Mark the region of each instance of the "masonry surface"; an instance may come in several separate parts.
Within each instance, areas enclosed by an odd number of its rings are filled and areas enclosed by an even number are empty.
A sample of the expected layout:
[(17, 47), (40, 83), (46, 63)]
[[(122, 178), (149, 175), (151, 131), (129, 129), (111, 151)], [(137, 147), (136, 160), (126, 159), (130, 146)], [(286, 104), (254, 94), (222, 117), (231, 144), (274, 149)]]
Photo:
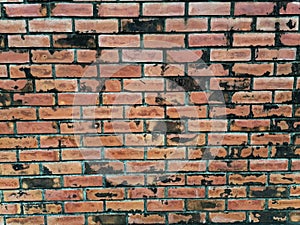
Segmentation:
[(72, 0), (59, 1), (35, 0), (0, 0), (0, 225), (91, 225), (168, 224), (300, 224), (300, 81), (299, 77), (300, 43), (299, 23), (300, 1), (206, 1), (112, 0), (108, 1)]

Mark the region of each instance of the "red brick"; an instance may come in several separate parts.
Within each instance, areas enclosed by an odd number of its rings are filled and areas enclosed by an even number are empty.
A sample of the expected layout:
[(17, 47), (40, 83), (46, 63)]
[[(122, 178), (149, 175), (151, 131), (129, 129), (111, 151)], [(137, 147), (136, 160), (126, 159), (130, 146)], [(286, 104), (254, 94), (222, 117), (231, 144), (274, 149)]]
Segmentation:
[(38, 78), (51, 78), (52, 76), (52, 69), (51, 65), (26, 65), (22, 64), (24, 65), (10, 65), (10, 77), (13, 78), (26, 78), (26, 74), (24, 70), (29, 69), (32, 76)]
[(9, 17), (44, 17), (47, 15), (47, 11), (46, 7), (45, 7), (40, 4), (32, 4), (28, 5), (22, 4), (4, 4), (5, 14)]
[(296, 1), (292, 2), (287, 2), (286, 6), (281, 8), (280, 10), (280, 14), (293, 14), (298, 15), (300, 12), (300, 7), (299, 5), (300, 3)]
[(148, 214), (144, 215), (136, 214), (130, 214), (128, 219), (128, 223), (131, 224), (165, 224), (165, 217), (161, 215), (156, 215)]
[[(43, 166), (44, 171), (49, 171), (53, 174), (81, 174), (82, 172), (82, 165), (78, 162), (61, 162), (57, 163), (44, 163)], [(66, 192), (67, 194), (67, 191)]]
[(155, 92), (164, 90), (164, 79), (158, 78), (156, 79), (152, 78), (150, 79), (124, 79), (123, 82), (123, 89), (126, 91), (142, 92), (149, 91), (155, 91)]
[(139, 132), (143, 132), (143, 125), (142, 121), (107, 121), (109, 122), (104, 122), (104, 133), (125, 133), (129, 132), (132, 133)]
[(2, 20), (0, 26), (0, 32), (3, 33), (26, 33), (26, 25), (24, 20)]
[(4, 120), (17, 120), (15, 119), (22, 120), (34, 120), (37, 118), (36, 115), (36, 110), (32, 108), (13, 108), (9, 109), (1, 109), (0, 111), (0, 115), (3, 121)]
[(85, 77), (85, 78), (92, 77), (96, 77), (97, 75), (97, 70), (95, 66), (91, 65), (87, 66), (89, 67), (85, 67), (78, 65), (66, 65), (62, 64), (64, 65), (56, 65), (55, 70), (56, 68), (56, 76), (61, 78), (62, 77), (74, 77), (78, 78)]
[(110, 33), (117, 32), (118, 30), (118, 21), (113, 19), (105, 20), (93, 20), (86, 19), (82, 20), (75, 20), (75, 30), (80, 32), (89, 33)]
[(8, 43), (9, 47), (50, 47), (50, 41), (49, 36), (43, 35), (25, 35), (21, 36), (17, 35), (11, 35), (9, 36), (8, 37)]
[(184, 47), (185, 44), (184, 43), (185, 36), (180, 34), (171, 34), (167, 35), (155, 34), (145, 34), (144, 37), (144, 47), (147, 48), (171, 48), (175, 47), (179, 48), (180, 47)]
[(29, 62), (29, 53), (27, 52), (9, 51), (0, 51), (0, 63), (24, 63)]
[(57, 126), (55, 122), (17, 122), (17, 132), (21, 134), (26, 134), (33, 133), (31, 134), (50, 133), (57, 133), (56, 126)]
[(182, 107), (184, 106), (180, 106), (176, 107), (167, 107), (167, 116), (170, 118), (206, 118), (207, 108), (204, 106), (188, 106)]
[(172, 189), (168, 189), (168, 197), (171, 198), (204, 198), (205, 196), (205, 189), (203, 188), (170, 188)]
[(80, 190), (74, 190), (71, 189), (67, 190), (46, 190), (45, 193), (45, 200), (52, 201), (73, 200), (71, 201), (82, 200), (83, 196), (82, 195), (82, 191)]
[(141, 199), (145, 198), (145, 195), (148, 198), (163, 198), (164, 196), (164, 188), (159, 188), (152, 190), (154, 189), (148, 188), (132, 188), (128, 190), (128, 198), (133, 199)]
[(99, 5), (98, 6), (98, 16), (103, 17), (138, 17), (139, 15), (139, 4), (135, 3), (124, 3), (120, 4), (116, 3), (103, 3)]
[(226, 183), (226, 179), (225, 175), (221, 174), (217, 175), (188, 175), (187, 180), (187, 184), (190, 185), (200, 185), (204, 184), (204, 185), (208, 184), (213, 185), (223, 185)]
[(31, 52), (32, 56), (32, 61), (36, 63), (58, 63), (56, 62), (63, 63), (73, 62), (74, 58), (74, 54), (73, 51), (68, 50), (64, 50), (60, 51), (50, 52), (46, 50), (34, 50)]
[(64, 216), (51, 216), (47, 217), (47, 222), (48, 224), (63, 225), (67, 224), (78, 225), (83, 225), (85, 224), (85, 220), (83, 215), (75, 216), (68, 216), (62, 215)]
[(33, 161), (59, 161), (59, 152), (56, 150), (23, 150), (23, 151), (19, 153), (20, 161), (28, 162)]
[(209, 34), (193, 34), (189, 35), (189, 46), (193, 47), (214, 46), (226, 46), (227, 44), (227, 40), (225, 35), (223, 34), (211, 33)]
[(0, 149), (7, 148), (7, 149), (16, 148), (36, 148), (37, 146), (37, 141), (36, 137), (4, 137), (0, 138)]
[(272, 101), (272, 92), (262, 91), (256, 91), (258, 92), (253, 91), (251, 92), (236, 92), (232, 97), (232, 102), (235, 103), (239, 104), (248, 103), (254, 103), (252, 104), (259, 103), (271, 103)]
[[(0, 183), (0, 189), (15, 189), (20, 188), (19, 180), (16, 178), (1, 178)], [(0, 210), (1, 212), (1, 207)]]
[[(270, 63), (260, 64), (250, 63), (252, 64), (240, 63), (235, 63), (232, 69), (235, 75), (240, 76), (242, 76), (246, 74), (249, 75), (261, 76), (268, 75), (273, 75), (273, 71), (274, 65)], [(258, 52), (257, 54), (259, 54)]]
[(137, 161), (133, 162), (127, 162), (127, 172), (133, 173), (148, 172), (155, 172), (164, 171), (165, 163), (160, 161), (154, 162), (156, 161), (145, 161), (147, 162), (140, 161), (141, 162)]
[(147, 203), (147, 210), (150, 211), (182, 211), (184, 206), (184, 204), (183, 200), (165, 200), (161, 201), (157, 200), (149, 200)]
[(64, 176), (64, 187), (91, 187), (95, 186), (97, 187), (102, 186), (102, 176)]
[(79, 118), (80, 116), (79, 107), (58, 108), (56, 108), (44, 107), (39, 109), (39, 115), (40, 119), (62, 119), (72, 119)]
[(271, 46), (275, 45), (275, 34), (263, 33), (245, 33), (241, 34), (233, 34), (233, 46), (256, 46)]
[(144, 157), (144, 149), (142, 148), (105, 148), (105, 158), (109, 159), (120, 160), (128, 160), (133, 159), (131, 160), (138, 159), (143, 159)]
[(46, 79), (42, 80), (37, 80), (35, 81), (36, 87), (36, 91), (39, 92), (72, 92), (77, 91), (77, 84), (76, 80), (72, 80), (72, 79), (65, 80), (61, 79), (62, 80), (55, 80)]
[(103, 202), (68, 202), (64, 204), (66, 214), (67, 213), (77, 213), (94, 212), (99, 212), (103, 211)]
[(144, 3), (143, 6), (143, 15), (146, 16), (180, 16), (184, 15), (185, 10), (185, 6), (184, 3), (168, 3), (164, 2), (166, 3)]
[(209, 133), (208, 136), (208, 144), (211, 145), (239, 145), (247, 143), (247, 134), (242, 134), (244, 133), (238, 134), (233, 134), (235, 133), (229, 134), (225, 134)]
[(86, 191), (87, 199), (90, 200), (119, 200), (124, 199), (125, 195), (125, 190), (122, 188), (107, 188), (103, 189), (89, 189)]
[(136, 200), (133, 200), (129, 201), (106, 201), (106, 207), (108, 211), (115, 211), (119, 212), (126, 211), (144, 211), (144, 201)]
[(286, 33), (281, 35), (280, 40), (283, 45), (290, 46), (299, 46), (300, 44), (300, 34), (298, 33)]
[(153, 61), (157, 62), (161, 62), (163, 59), (163, 52), (159, 50), (123, 50), (122, 53), (122, 61), (125, 62), (153, 62)]
[(234, 15), (242, 16), (241, 15), (255, 16), (260, 15), (269, 15), (273, 12), (275, 5), (275, 3), (271, 2), (238, 2), (235, 4)]
[(208, 27), (208, 22), (206, 18), (188, 18), (187, 20), (183, 19), (174, 18), (169, 18), (168, 20), (167, 18), (165, 24), (166, 22), (165, 28), (167, 32), (191, 32), (206, 31)]
[(122, 146), (123, 144), (123, 140), (122, 142), (121, 136), (102, 136), (98, 137), (96, 136), (92, 136), (90, 137), (84, 137), (83, 142), (84, 142), (83, 145), (88, 147), (109, 146)]
[(118, 78), (127, 77), (125, 78), (134, 77), (141, 77), (141, 68), (139, 65), (117, 64), (112, 64), (110, 65), (101, 65), (100, 68), (100, 77), (107, 78)]
[(6, 223), (9, 225), (21, 224), (24, 225), (30, 225), (34, 223), (36, 223), (40, 225), (44, 225), (44, 217), (42, 216), (25, 216), (27, 217), (8, 218), (6, 219)]
[(53, 6), (51, 9), (51, 16), (67, 16), (78, 17), (93, 16), (93, 5), (91, 4), (81, 4), (77, 3), (75, 4), (71, 4), (65, 3), (67, 4), (59, 3), (57, 4), (53, 4)]
[(214, 160), (216, 161), (210, 161), (209, 164), (209, 171), (247, 171), (247, 161), (245, 160), (227, 161), (220, 161)]
[(61, 105), (95, 105), (99, 104), (99, 94), (94, 93), (96, 94), (89, 93), (88, 95), (85, 93), (67, 94), (69, 93), (59, 93), (58, 96), (58, 104)]
[(11, 122), (0, 122), (0, 134), (13, 134), (14, 132), (14, 124)]
[(296, 26), (292, 28), (292, 25), (291, 27), (287, 25), (290, 23), (293, 25), (294, 25), (298, 24), (299, 20), (297, 17), (290, 17), (286, 18), (284, 17), (278, 18), (260, 17), (258, 18), (257, 19), (257, 23), (256, 28), (257, 30), (268, 31), (275, 31), (276, 29), (276, 24), (278, 24), (280, 30), (289, 31), (297, 30)]
[(209, 132), (222, 131), (226, 131), (227, 129), (227, 121), (223, 120), (189, 120), (188, 123), (189, 131), (196, 131)]
[(251, 25), (253, 21), (253, 19), (251, 18), (211, 18), (211, 30), (214, 31), (227, 31), (231, 30), (244, 31), (250, 31), (251, 29)]
[(72, 32), (72, 23), (71, 19), (35, 19), (29, 21), (29, 31), (32, 32)]
[(300, 207), (300, 200), (298, 199), (284, 199), (282, 200), (269, 200), (269, 204), (268, 208), (271, 209), (283, 210), (292, 209), (299, 209)]
[(12, 202), (17, 201), (15, 202), (32, 201), (41, 201), (42, 199), (42, 191), (40, 190), (27, 190), (23, 192), (19, 192), (14, 190), (12, 191), (3, 191), (3, 195), (5, 203), (6, 202)]
[(228, 200), (228, 209), (231, 210), (263, 210), (264, 208), (264, 200)]
[(270, 90), (287, 89), (292, 89), (294, 81), (294, 79), (292, 78), (254, 78), (253, 89), (256, 90)]
[[(258, 49), (256, 53), (256, 60), (295, 60), (296, 56), (296, 49), (294, 48), (282, 48), (277, 50), (273, 49)], [(268, 64), (259, 64), (255, 66), (264, 65), (270, 65)]]
[(62, 160), (85, 160), (100, 159), (101, 157), (100, 150), (98, 149), (80, 148), (79, 150), (73, 149), (68, 149), (63, 150), (61, 154)]
[(209, 213), (209, 218), (211, 222), (216, 223), (227, 223), (244, 222), (246, 220), (246, 216), (245, 212), (240, 212), (236, 213), (232, 212), (227, 212), (229, 213)]
[(15, 94), (13, 95), (13, 99), (15, 102), (19, 102), (21, 105), (38, 106), (51, 106), (55, 104), (55, 102), (54, 95), (45, 93), (46, 94), (33, 94), (29, 93), (27, 94)]
[(203, 15), (230, 15), (230, 2), (193, 2), (189, 3), (189, 15), (198, 15), (196, 16)]
[(269, 130), (270, 128), (270, 121), (268, 120), (254, 120), (246, 119), (244, 120), (238, 119), (231, 121), (230, 128), (231, 131), (262, 131)]
[(210, 187), (208, 191), (208, 194), (209, 198), (244, 198), (247, 196), (247, 192), (245, 187), (230, 187), (226, 186), (228, 187)]
[(288, 161), (283, 159), (284, 160), (272, 160), (268, 159), (270, 160), (251, 160), (250, 163), (250, 170), (253, 171), (284, 171), (288, 170)]
[(110, 119), (115, 118), (113, 119), (123, 118), (123, 109), (121, 106), (117, 107), (105, 106), (101, 106), (103, 107), (85, 107), (83, 110), (83, 118), (88, 119)]
[(0, 65), (0, 78), (3, 78), (8, 77), (7, 69), (5, 65)]
[[(20, 214), (21, 212), (21, 208), (19, 203), (9, 204), (3, 204), (3, 202), (0, 206), (0, 213), (3, 214), (11, 215), (16, 214)], [(9, 220), (6, 222), (10, 222), (10, 219), (6, 219)]]
[(241, 60), (245, 61), (249, 61), (251, 57), (251, 53), (250, 49), (241, 48), (239, 49), (212, 49), (211, 52), (211, 60), (214, 61), (241, 61)]
[(125, 175), (123, 176), (106, 176), (106, 183), (110, 185), (111, 186), (116, 186), (114, 187), (121, 186), (140, 186), (145, 185), (144, 182), (144, 176), (140, 175)]

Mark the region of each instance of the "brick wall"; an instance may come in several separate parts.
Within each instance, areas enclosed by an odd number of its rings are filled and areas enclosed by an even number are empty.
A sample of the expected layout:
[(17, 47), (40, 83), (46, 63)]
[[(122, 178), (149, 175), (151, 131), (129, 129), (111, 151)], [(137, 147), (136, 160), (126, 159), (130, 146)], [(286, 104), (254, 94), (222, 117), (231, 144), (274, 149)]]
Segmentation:
[(193, 1), (189, 2), (149, 0), (106, 1), (74, 0), (57, 1), (37, 0), (0, 0), (1, 13), (0, 30), (0, 224), (15, 225), (55, 225), (202, 224), (252, 223), (263, 224), (299, 224), (300, 220), (300, 134), (300, 96), (299, 63), (300, 43), (299, 22), (300, 4), (296, 1)]

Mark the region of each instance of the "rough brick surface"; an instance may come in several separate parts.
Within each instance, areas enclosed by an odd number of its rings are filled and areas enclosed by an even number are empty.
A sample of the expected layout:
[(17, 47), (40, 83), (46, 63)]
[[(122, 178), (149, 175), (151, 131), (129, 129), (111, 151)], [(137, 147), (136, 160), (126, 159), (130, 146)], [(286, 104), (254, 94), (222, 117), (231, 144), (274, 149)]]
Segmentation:
[(194, 224), (223, 225), (227, 224), (294, 225), (300, 224), (300, 78), (300, 27), (299, 22), (300, 4), (297, 0), (270, 1), (214, 0), (210, 1), (114, 0), (0, 0), (0, 225), (91, 225)]

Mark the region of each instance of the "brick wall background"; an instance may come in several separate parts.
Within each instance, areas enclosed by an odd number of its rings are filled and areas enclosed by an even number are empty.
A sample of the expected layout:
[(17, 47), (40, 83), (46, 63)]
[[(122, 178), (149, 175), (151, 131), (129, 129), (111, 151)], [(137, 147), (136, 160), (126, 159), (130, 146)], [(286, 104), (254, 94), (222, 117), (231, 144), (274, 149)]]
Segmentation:
[(250, 223), (265, 224), (300, 224), (300, 148), (300, 132), (299, 27), (300, 2), (294, 1), (170, 1), (148, 0), (106, 1), (74, 0), (58, 1), (36, 0), (0, 0), (1, 13), (0, 24), (0, 200), (0, 224), (15, 225), (47, 225), (204, 224)]

